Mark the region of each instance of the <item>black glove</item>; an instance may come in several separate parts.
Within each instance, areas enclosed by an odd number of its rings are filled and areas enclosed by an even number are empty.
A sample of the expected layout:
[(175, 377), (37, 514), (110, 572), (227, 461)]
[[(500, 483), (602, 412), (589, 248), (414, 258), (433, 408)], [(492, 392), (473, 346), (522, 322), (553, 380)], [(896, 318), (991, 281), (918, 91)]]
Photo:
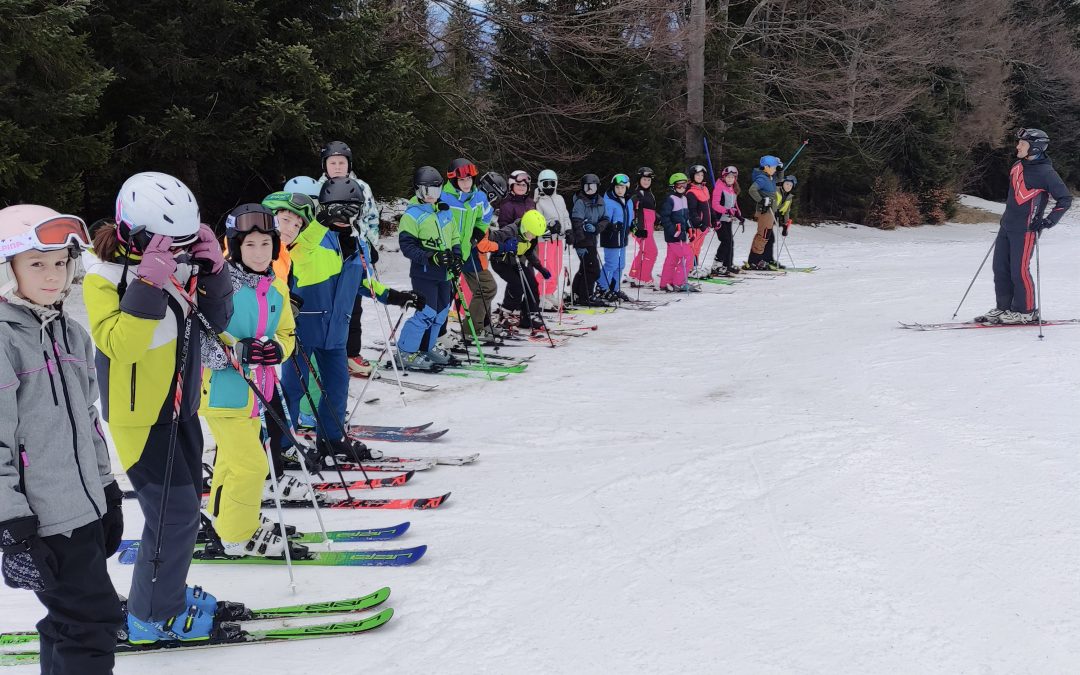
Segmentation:
[(431, 259), (436, 266), (443, 267), (449, 269), (453, 255), (451, 251), (447, 250), (440, 250), (432, 254)]
[(1055, 224), (1045, 217), (1037, 217), (1030, 222), (1029, 230), (1033, 232), (1039, 233), (1046, 229), (1053, 227)]
[(562, 231), (562, 227), (559, 221), (553, 221), (548, 227), (548, 233), (554, 235), (559, 235)]
[(633, 236), (639, 239), (645, 239), (648, 233), (645, 227), (639, 225), (634, 228), (633, 232)]
[(238, 361), (242, 364), (251, 364), (256, 365), (261, 364), (262, 352), (262, 345), (260, 340), (248, 337), (240, 340), (232, 346), (234, 353)]
[(535, 268), (541, 275), (545, 280), (551, 279), (552, 275), (550, 271), (546, 269), (543, 265), (533, 263)]
[(597, 231), (601, 233), (605, 231), (611, 226), (611, 222), (607, 217), (601, 219), (597, 225)]
[(460, 257), (451, 252), (451, 256), (448, 268), (453, 278), (459, 277), (462, 271), (463, 262)]
[(412, 304), (417, 311), (422, 310), (426, 305), (426, 301), (423, 295), (416, 291), (407, 291), (403, 292), (388, 287), (387, 292), (387, 303), (392, 305), (404, 307), (407, 304)]
[(379, 263), (380, 256), (377, 247), (373, 245), (368, 247), (370, 254), (368, 262), (373, 265)]
[(781, 227), (782, 236), (784, 237), (788, 236), (789, 228), (790, 224), (789, 222), (785, 222)]
[(111, 557), (118, 549), (123, 538), (124, 522), (122, 508), (123, 492), (115, 481), (104, 488), (107, 510), (101, 519), (104, 536), (106, 558)]
[(361, 205), (357, 203), (335, 203), (326, 205), (321, 209), (317, 220), (324, 225), (351, 226), (352, 222), (359, 214), (361, 210)]
[(55, 573), (57, 563), (52, 552), (37, 535), (38, 517), (33, 515), (13, 519), (0, 523), (0, 549), (2, 553), (0, 568), (4, 581), (9, 587), (41, 592), (51, 590), (58, 586)]
[(284, 359), (284, 349), (280, 344), (273, 340), (267, 340), (262, 342), (261, 353), (261, 365), (270, 366), (280, 364)]
[(471, 240), (474, 245), (483, 239), (486, 233), (477, 228), (474, 228), (471, 235)]
[(289, 297), (291, 310), (295, 321), (296, 318), (301, 312), (304, 302), (303, 298), (292, 292)]

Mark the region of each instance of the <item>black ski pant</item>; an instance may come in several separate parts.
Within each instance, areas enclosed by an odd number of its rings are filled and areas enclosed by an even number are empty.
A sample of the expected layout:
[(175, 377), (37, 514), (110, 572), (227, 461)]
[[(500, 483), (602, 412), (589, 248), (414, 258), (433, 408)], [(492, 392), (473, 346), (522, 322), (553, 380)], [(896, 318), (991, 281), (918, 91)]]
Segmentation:
[[(127, 610), (139, 619), (157, 621), (167, 619), (186, 610), (186, 581), (199, 528), (202, 484), (203, 437), (198, 416), (193, 415), (176, 423), (175, 456), (162, 520), (162, 499), (166, 490), (165, 477), (172, 423), (156, 424), (150, 427), (141, 456), (127, 471), (144, 517), (144, 524), (139, 548), (133, 571)], [(112, 427), (114, 439), (119, 433), (131, 434), (137, 431), (120, 427)], [(153, 561), (159, 540), (161, 544), (161, 560), (157, 566)], [(164, 526), (159, 530), (159, 518)]]
[(998, 232), (994, 251), (993, 264), (996, 304), (997, 309), (1028, 313), (1035, 310), (1035, 288), (1030, 271), (1030, 261), (1035, 249), (1036, 233), (1028, 230), (1009, 230), (1003, 227)]
[(600, 264), (596, 247), (584, 247), (585, 256), (579, 256), (580, 266), (572, 281), (572, 288), (575, 303), (580, 303), (590, 298), (594, 293), (596, 285), (600, 277)]
[(714, 260), (728, 268), (733, 267), (734, 250), (733, 227), (733, 221), (720, 221), (720, 225), (717, 229), (718, 246)]
[(44, 537), (42, 541), (55, 557), (57, 588), (35, 594), (47, 610), (47, 616), (36, 625), (40, 635), (40, 666), (42, 675), (111, 675), (117, 641), (117, 631), (124, 622), (120, 601), (107, 572), (104, 535), (100, 519), (72, 531), (70, 537), (60, 534)]
[(519, 327), (526, 328), (534, 327), (530, 315), (540, 310), (537, 301), (539, 290), (536, 280), (536, 272), (530, 264), (520, 265), (517, 257), (509, 253), (491, 258), (492, 269), (506, 282), (502, 305), (505, 310), (519, 312)]

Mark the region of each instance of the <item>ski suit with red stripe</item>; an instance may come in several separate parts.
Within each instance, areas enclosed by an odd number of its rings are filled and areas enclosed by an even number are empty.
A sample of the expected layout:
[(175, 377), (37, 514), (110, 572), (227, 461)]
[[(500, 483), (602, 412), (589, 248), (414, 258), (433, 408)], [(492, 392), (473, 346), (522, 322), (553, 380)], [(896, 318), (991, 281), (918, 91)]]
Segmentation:
[(1031, 230), (1031, 222), (1042, 217), (1051, 196), (1056, 202), (1046, 217), (1054, 225), (1071, 205), (1072, 198), (1066, 186), (1053, 167), (1048, 157), (1043, 155), (1037, 158), (1017, 161), (1010, 170), (1010, 187), (995, 246), (993, 265), (997, 309), (1028, 313), (1035, 309), (1035, 289), (1030, 270), (1030, 260), (1035, 248), (1036, 233)]

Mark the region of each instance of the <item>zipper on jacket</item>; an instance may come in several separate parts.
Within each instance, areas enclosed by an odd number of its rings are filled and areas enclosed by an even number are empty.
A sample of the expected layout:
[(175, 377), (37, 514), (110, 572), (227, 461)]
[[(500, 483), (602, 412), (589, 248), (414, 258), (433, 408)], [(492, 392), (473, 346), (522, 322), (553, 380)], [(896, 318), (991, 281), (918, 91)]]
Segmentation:
[[(94, 501), (85, 483), (78, 447), (78, 435), (74, 412), (71, 407), (70, 394), (62, 370), (59, 370), (59, 377), (65, 400), (65, 406), (67, 411), (72, 434), (72, 446), (77, 470), (82, 488), (95, 513), (98, 520), (102, 518), (102, 512)], [(51, 330), (46, 329), (52, 343), (58, 366), (60, 362), (59, 349)]]
[(26, 489), (25, 474), (25, 470), (29, 463), (28, 455), (25, 448), (25, 442), (21, 438), (18, 443), (18, 456), (17, 460), (19, 479), (19, 487), (20, 491), (25, 497), (27, 493)]
[(136, 392), (137, 363), (132, 363), (131, 367), (130, 384), (130, 411), (134, 412), (135, 408)]
[[(59, 402), (53, 374), (54, 370), (54, 365), (47, 353), (47, 351), (43, 350), (43, 355), (47, 372), (48, 373), (54, 406), (59, 406)], [(58, 362), (55, 367), (59, 367)]]

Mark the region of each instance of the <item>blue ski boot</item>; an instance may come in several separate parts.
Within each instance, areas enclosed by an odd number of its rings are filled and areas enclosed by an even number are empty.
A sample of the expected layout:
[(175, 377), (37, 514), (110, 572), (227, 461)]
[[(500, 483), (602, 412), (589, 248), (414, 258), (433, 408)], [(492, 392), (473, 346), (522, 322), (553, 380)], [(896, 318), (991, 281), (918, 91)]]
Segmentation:
[(140, 619), (128, 612), (127, 619), (127, 642), (136, 645), (141, 645), (172, 641), (189, 642), (205, 641), (210, 639), (214, 624), (213, 615), (201, 611), (193, 605), (178, 615), (162, 621), (147, 621)]

